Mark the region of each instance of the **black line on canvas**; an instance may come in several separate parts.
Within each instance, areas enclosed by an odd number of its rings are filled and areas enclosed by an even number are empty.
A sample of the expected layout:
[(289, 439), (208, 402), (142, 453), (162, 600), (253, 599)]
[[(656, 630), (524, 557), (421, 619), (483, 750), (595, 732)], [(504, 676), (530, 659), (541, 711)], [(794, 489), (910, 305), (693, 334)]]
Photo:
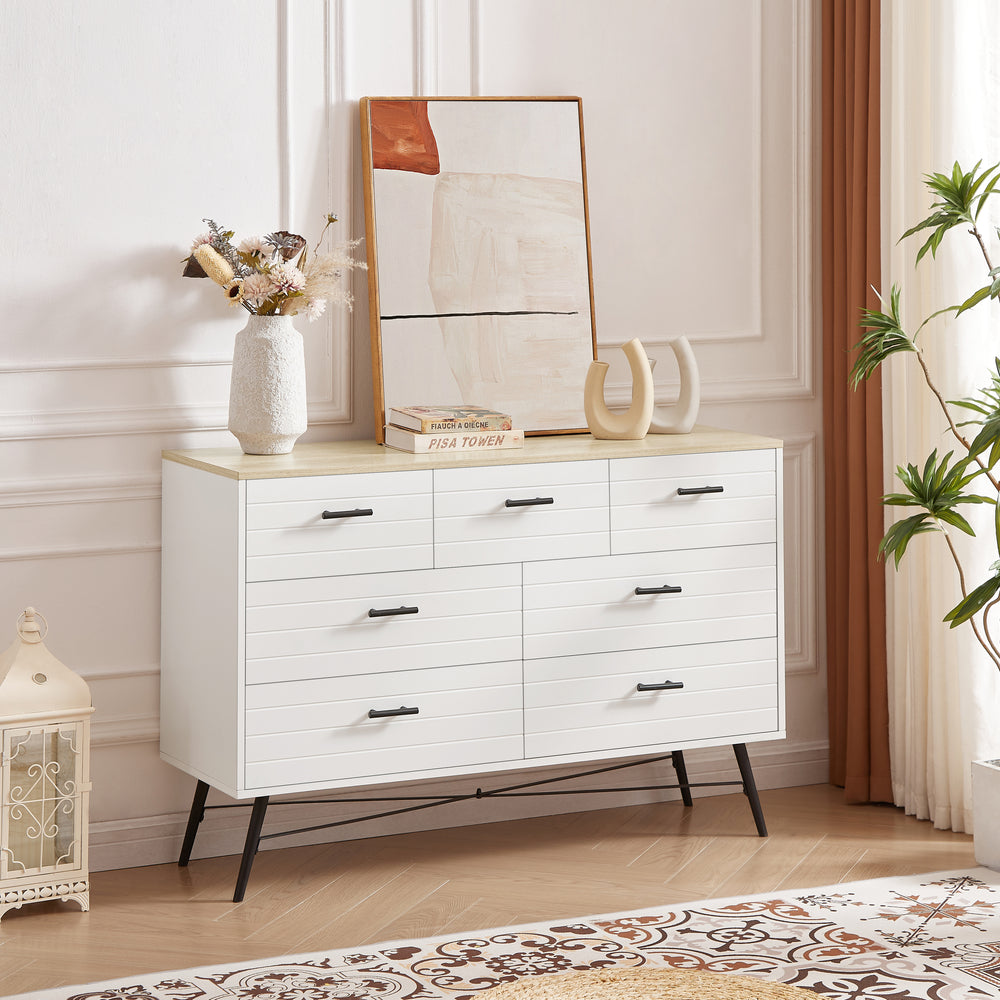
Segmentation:
[(393, 320), (447, 318), (493, 316), (520, 316), (543, 315), (557, 315), (562, 316), (579, 315), (578, 311), (515, 310), (509, 311), (496, 311), (435, 313), (429, 314), (384, 315), (380, 317), (382, 321)]

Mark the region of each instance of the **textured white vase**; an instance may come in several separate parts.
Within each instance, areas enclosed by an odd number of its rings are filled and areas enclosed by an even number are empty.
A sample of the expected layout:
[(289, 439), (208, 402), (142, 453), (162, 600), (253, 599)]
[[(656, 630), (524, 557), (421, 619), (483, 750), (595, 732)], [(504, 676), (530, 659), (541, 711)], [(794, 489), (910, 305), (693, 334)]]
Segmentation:
[(291, 452), (296, 440), (307, 428), (307, 408), (303, 340), (292, 324), (292, 317), (280, 315), (250, 315), (246, 325), (236, 336), (232, 369), (228, 428), (238, 439), (244, 454), (277, 455)]
[(615, 414), (608, 410), (604, 396), (604, 385), (609, 366), (606, 362), (592, 361), (588, 370), (584, 388), (584, 409), (588, 427), (594, 438), (617, 440), (639, 440), (645, 436), (649, 428), (654, 406), (652, 371), (648, 358), (640, 341), (635, 338), (621, 346), (630, 366), (632, 381), (632, 394), (630, 407), (625, 413)]

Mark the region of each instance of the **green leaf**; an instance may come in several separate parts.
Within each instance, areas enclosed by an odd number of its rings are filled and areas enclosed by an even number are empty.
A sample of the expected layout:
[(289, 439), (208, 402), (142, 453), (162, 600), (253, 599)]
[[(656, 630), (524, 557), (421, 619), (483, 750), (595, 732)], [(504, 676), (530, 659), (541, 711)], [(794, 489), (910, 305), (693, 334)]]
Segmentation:
[(937, 310), (929, 315), (920, 325), (914, 333), (913, 340), (915, 341), (917, 336), (924, 327), (932, 320), (937, 317), (946, 313), (955, 312), (961, 308), (958, 306), (950, 306)]
[(943, 620), (951, 623), (950, 627), (954, 628), (968, 621), (990, 601), (1000, 590), (1000, 576), (994, 576), (977, 587), (969, 594), (945, 616)]
[(974, 396), (951, 403), (978, 415), (963, 423), (963, 426), (974, 425), (980, 428), (969, 447), (969, 458), (976, 458), (989, 451), (987, 467), (991, 469), (1000, 461), (1000, 358), (995, 358), (993, 368), (990, 373), (988, 384)]
[(893, 556), (897, 570), (909, 543), (916, 534), (940, 530), (927, 513), (920, 513), (893, 524), (886, 533), (879, 545), (879, 554), (883, 559), (888, 555)]
[(972, 308), (980, 302), (989, 297), (993, 294), (991, 284), (979, 289), (962, 304), (958, 309), (955, 317)]
[(856, 390), (861, 381), (867, 380), (890, 355), (904, 351), (914, 352), (916, 348), (901, 326), (899, 315), (900, 289), (894, 284), (890, 292), (889, 313), (876, 310), (864, 310), (861, 325), (866, 332), (853, 348), (858, 353), (850, 374), (852, 386)]
[[(971, 443), (969, 449), (970, 456), (975, 457), (979, 456), (988, 449), (992, 451), (1000, 440), (1000, 415), (991, 415), (982, 424), (981, 429)], [(992, 468), (994, 463), (991, 456), (988, 466)]]
[[(995, 191), (998, 183), (1000, 183), (1000, 172), (996, 172), (979, 198), (979, 202), (975, 211), (975, 217), (977, 220), (981, 212), (986, 201)], [(996, 171), (997, 165), (990, 169)]]
[(917, 253), (917, 264), (929, 250), (934, 257), (945, 234), (958, 225), (974, 225), (987, 200), (996, 193), (1000, 175), (1000, 162), (980, 172), (981, 160), (967, 172), (963, 170), (958, 161), (954, 162), (950, 175), (936, 172), (924, 176), (925, 185), (936, 199), (932, 204), (930, 215), (907, 230), (901, 239), (929, 229), (934, 230)]
[[(939, 519), (957, 528), (970, 536), (975, 536), (975, 531), (963, 515), (957, 511), (951, 510), (946, 510), (940, 512), (937, 516)], [(985, 502), (985, 498), (976, 498), (978, 501)]]
[(897, 467), (897, 476), (907, 492), (888, 494), (882, 498), (885, 506), (901, 506), (921, 508), (922, 512), (894, 523), (886, 533), (880, 544), (879, 552), (883, 557), (889, 553), (894, 557), (897, 567), (909, 543), (916, 534), (942, 529), (942, 525), (949, 525), (970, 535), (974, 535), (974, 530), (958, 508), (968, 504), (996, 503), (996, 498), (968, 492), (968, 486), (982, 474), (978, 466), (967, 472), (972, 460), (969, 456), (951, 464), (952, 451), (939, 460), (935, 449), (929, 456), (921, 469), (912, 463), (904, 467)]

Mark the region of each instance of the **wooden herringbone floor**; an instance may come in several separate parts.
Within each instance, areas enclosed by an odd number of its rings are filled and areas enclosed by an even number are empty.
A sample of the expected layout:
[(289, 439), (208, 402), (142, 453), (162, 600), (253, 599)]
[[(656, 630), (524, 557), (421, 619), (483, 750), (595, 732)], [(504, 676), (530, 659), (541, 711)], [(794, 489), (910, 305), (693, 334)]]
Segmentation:
[(506, 925), (560, 917), (577, 917), (672, 902), (790, 889), (876, 877), (974, 866), (971, 836), (936, 831), (888, 806), (844, 806), (841, 791), (826, 785), (764, 791), (761, 795), (770, 836), (757, 838), (745, 798), (740, 794), (700, 798), (690, 810), (675, 802), (266, 852), (258, 856), (244, 903), (231, 903), (237, 857), (193, 861), (187, 869), (166, 865), (93, 874), (90, 913), (82, 914), (74, 904), (44, 903), (9, 912), (0, 924), (0, 995), (120, 977), (123, 983), (142, 973)]

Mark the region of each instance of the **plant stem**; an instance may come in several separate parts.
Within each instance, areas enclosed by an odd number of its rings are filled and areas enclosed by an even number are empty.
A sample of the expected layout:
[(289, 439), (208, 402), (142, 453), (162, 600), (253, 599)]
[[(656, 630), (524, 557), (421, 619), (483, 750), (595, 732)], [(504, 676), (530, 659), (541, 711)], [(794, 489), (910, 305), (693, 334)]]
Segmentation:
[[(969, 622), (978, 641), (1000, 672), (1000, 656), (991, 639), (987, 641), (981, 632), (974, 618), (970, 618)], [(945, 536), (948, 547), (950, 551), (958, 572), (961, 592), (964, 599), (968, 596), (965, 583), (964, 572), (956, 550), (947, 530), (942, 526), (942, 532)], [(984, 616), (984, 629), (985, 627), (985, 614)]]
[(324, 235), (331, 225), (338, 221), (337, 217), (331, 213), (328, 212), (326, 224), (320, 234), (313, 252), (314, 256), (317, 253), (322, 242)]
[[(924, 359), (922, 351), (914, 345), (917, 358), (923, 372), (926, 383), (936, 398), (948, 422), (951, 431), (967, 452), (971, 452), (971, 444), (960, 432), (951, 415), (946, 402), (943, 396), (932, 380), (928, 367)], [(975, 456), (975, 460), (979, 467), (988, 478), (994, 489), (1000, 492), (1000, 482), (993, 475), (988, 467), (979, 456)]]
[[(990, 633), (988, 622), (988, 616), (993, 609), (1000, 601), (1000, 595), (992, 601), (988, 603), (982, 612), (983, 628), (987, 639), (990, 645), (993, 649), (997, 648)], [(1000, 662), (997, 667), (1000, 668)]]
[(970, 229), (971, 234), (975, 236), (979, 244), (985, 260), (991, 273), (993, 268), (985, 243), (980, 232), (974, 223), (971, 230)]

